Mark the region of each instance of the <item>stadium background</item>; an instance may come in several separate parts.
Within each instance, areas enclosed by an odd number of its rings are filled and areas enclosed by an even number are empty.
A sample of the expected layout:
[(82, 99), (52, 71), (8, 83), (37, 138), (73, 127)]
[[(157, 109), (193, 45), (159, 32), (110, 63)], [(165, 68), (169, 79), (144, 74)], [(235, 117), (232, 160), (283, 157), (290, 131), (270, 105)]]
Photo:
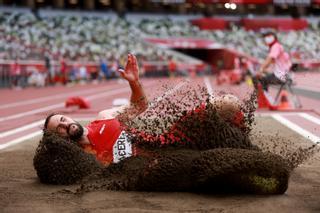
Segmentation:
[[(32, 74), (34, 79), (40, 78), (46, 79), (39, 85), (46, 85), (58, 82), (63, 83), (72, 82), (82, 78), (86, 79), (112, 77), (117, 67), (123, 66), (127, 52), (130, 51), (136, 54), (141, 64), (143, 74), (147, 76), (168, 75), (168, 70), (175, 70), (181, 74), (194, 73), (218, 73), (223, 70), (245, 69), (249, 62), (254, 66), (250, 69), (256, 69), (255, 65), (265, 57), (267, 51), (259, 33), (266, 29), (273, 29), (279, 33), (279, 38), (291, 55), (293, 61), (299, 70), (312, 69), (319, 67), (319, 20), (317, 16), (320, 4), (316, 1), (254, 1), (250, 0), (238, 1), (80, 1), (73, 0), (67, 1), (33, 1), (4, 1), (0, 2), (2, 14), (1, 21), (1, 44), (0, 52), (1, 60), (0, 67), (2, 71), (0, 83), (1, 87), (13, 86), (11, 77), (15, 69), (21, 69), (21, 86), (28, 86), (28, 79)], [(107, 70), (101, 73), (102, 65), (107, 66)]]
[[(0, 180), (0, 208), (6, 212), (69, 211), (128, 211), (137, 212), (161, 211), (182, 212), (217, 211), (260, 212), (314, 212), (319, 211), (319, 153), (315, 160), (303, 165), (292, 175), (286, 195), (277, 197), (233, 196), (206, 196), (182, 193), (182, 194), (98, 192), (84, 195), (76, 198), (71, 194), (73, 188), (55, 187), (39, 184), (32, 166), (32, 158), (41, 133), (41, 125), (45, 116), (52, 111), (60, 111), (84, 122), (93, 119), (99, 111), (113, 106), (115, 99), (124, 99), (129, 97), (129, 87), (115, 75), (115, 69), (124, 65), (127, 53), (131, 52), (137, 55), (141, 68), (142, 82), (150, 99), (157, 97), (165, 84), (176, 86), (185, 78), (189, 78), (192, 85), (203, 85), (210, 93), (222, 91), (235, 94), (243, 99), (253, 88), (246, 82), (238, 82), (238, 74), (249, 69), (256, 70), (260, 63), (267, 53), (267, 47), (263, 44), (261, 33), (269, 29), (277, 33), (281, 42), (290, 54), (296, 68), (293, 89), (298, 94), (303, 105), (302, 109), (296, 109), (281, 111), (257, 110), (257, 125), (253, 131), (261, 139), (275, 146), (291, 140), (290, 149), (309, 146), (320, 140), (319, 126), (320, 122), (320, 89), (318, 81), (320, 73), (319, 1), (272, 1), (266, 0), (204, 1), (128, 1), (79, 1), (75, 0), (65, 1), (8, 1), (2, 0), (0, 4), (0, 132)], [(80, 96), (90, 101), (91, 109), (64, 108), (66, 99), (73, 96)], [(234, 73), (236, 77), (220, 82), (218, 80), (221, 73)], [(19, 70), (21, 75), (20, 81), (16, 82), (12, 75)], [(278, 88), (271, 88), (271, 94), (275, 94)], [(108, 66), (108, 74), (102, 71)]]

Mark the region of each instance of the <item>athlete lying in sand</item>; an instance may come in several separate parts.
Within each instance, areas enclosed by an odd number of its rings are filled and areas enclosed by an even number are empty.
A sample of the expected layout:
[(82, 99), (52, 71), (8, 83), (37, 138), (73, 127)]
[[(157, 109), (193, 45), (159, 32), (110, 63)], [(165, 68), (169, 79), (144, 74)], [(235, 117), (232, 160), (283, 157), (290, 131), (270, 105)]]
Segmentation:
[[(37, 148), (33, 163), (38, 176), (41, 182), (52, 184), (65, 184), (82, 183), (79, 192), (98, 189), (115, 190), (162, 191), (214, 191), (218, 189), (234, 189), (246, 192), (264, 194), (277, 194), (286, 192), (290, 171), (285, 160), (275, 154), (261, 152), (259, 148), (251, 144), (247, 132), (242, 130), (242, 125), (246, 125), (241, 116), (240, 103), (236, 97), (228, 95), (222, 96), (212, 99), (200, 100), (192, 110), (187, 109), (181, 113), (175, 105), (170, 105), (173, 100), (168, 100), (152, 120), (157, 120), (150, 125), (144, 120), (134, 119), (146, 114), (150, 109), (142, 87), (139, 81), (137, 61), (133, 55), (129, 54), (127, 64), (124, 71), (119, 71), (122, 77), (128, 81), (132, 91), (131, 100), (131, 106), (103, 111), (99, 115), (98, 119), (84, 127), (69, 117), (59, 114), (53, 114), (47, 117), (44, 127), (44, 134)], [(153, 127), (157, 128), (166, 117), (170, 119), (173, 114), (177, 119), (162, 132), (153, 135)], [(193, 99), (187, 99), (188, 103), (199, 98), (196, 94)], [(144, 119), (149, 119), (147, 114)], [(189, 90), (187, 96), (191, 96)]]
[[(126, 133), (121, 125), (117, 116), (129, 108), (131, 108), (130, 113), (130, 120), (148, 108), (148, 102), (143, 87), (139, 80), (139, 70), (136, 58), (133, 54), (128, 54), (128, 60), (124, 70), (118, 70), (123, 79), (127, 80), (130, 86), (132, 92), (129, 106), (111, 109), (100, 112), (97, 119), (93, 121), (88, 125), (84, 127), (80, 124), (71, 118), (62, 114), (54, 113), (48, 116), (45, 121), (44, 130), (53, 131), (66, 138), (79, 144), (85, 151), (96, 155), (97, 159), (101, 162), (107, 165), (113, 162), (116, 163), (122, 159), (137, 154), (136, 149), (132, 146), (131, 142)], [(236, 118), (241, 118), (240, 107), (240, 102), (235, 96), (229, 95), (224, 95), (210, 100), (210, 103), (215, 106), (219, 115), (225, 120), (239, 125), (239, 120)], [(164, 138), (173, 138), (177, 131), (172, 128), (166, 135), (162, 136), (159, 140), (165, 143)], [(205, 110), (205, 104), (197, 108), (194, 112), (198, 113)], [(150, 140), (150, 136), (144, 133), (143, 138), (146, 140)], [(174, 137), (184, 137), (181, 134)]]

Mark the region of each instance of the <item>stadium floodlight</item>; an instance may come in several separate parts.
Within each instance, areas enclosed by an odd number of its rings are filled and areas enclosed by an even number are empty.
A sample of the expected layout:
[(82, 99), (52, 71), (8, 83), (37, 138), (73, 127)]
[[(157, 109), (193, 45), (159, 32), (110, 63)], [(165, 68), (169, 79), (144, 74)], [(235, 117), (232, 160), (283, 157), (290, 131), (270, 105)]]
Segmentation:
[(237, 7), (238, 6), (234, 3), (231, 3), (230, 5), (230, 9), (235, 10)]

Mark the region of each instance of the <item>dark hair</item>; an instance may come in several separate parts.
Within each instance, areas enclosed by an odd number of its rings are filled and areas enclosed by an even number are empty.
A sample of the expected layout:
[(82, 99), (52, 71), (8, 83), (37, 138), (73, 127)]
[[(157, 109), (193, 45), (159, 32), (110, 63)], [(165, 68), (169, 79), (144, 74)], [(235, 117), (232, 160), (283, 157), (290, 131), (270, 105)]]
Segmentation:
[(86, 176), (92, 174), (90, 173), (98, 172), (102, 165), (97, 161), (94, 155), (84, 152), (82, 148), (75, 143), (71, 143), (66, 139), (60, 136), (56, 133), (51, 131), (44, 130), (43, 136), (36, 150), (33, 160), (33, 166), (37, 173), (37, 175), (42, 183), (57, 184), (72, 184), (78, 182)]
[(275, 32), (271, 31), (267, 31), (261, 34), (263, 35), (261, 36), (265, 37), (271, 35), (273, 35), (277, 40), (277, 36)]
[(47, 130), (48, 124), (52, 116), (59, 114), (60, 113), (53, 112), (55, 113), (51, 113), (46, 117), (43, 128), (43, 131)]

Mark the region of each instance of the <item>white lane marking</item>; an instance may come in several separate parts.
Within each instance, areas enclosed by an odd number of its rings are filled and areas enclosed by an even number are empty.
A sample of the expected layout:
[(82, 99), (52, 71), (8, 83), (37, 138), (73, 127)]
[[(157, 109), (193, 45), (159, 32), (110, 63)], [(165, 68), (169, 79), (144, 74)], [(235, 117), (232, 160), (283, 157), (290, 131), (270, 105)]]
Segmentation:
[(275, 114), (271, 116), (273, 118), (282, 124), (286, 126), (299, 134), (304, 137), (310, 140), (315, 143), (320, 142), (320, 138), (308, 131), (304, 129), (292, 122), (282, 116), (278, 114)]
[[(4, 117), (0, 117), (0, 122), (8, 120), (10, 120), (27, 116), (27, 115), (31, 115), (36, 113), (48, 111), (53, 109), (60, 108), (64, 107), (64, 103), (62, 103), (58, 104), (52, 105), (38, 109), (33, 110), (26, 112), (21, 113), (9, 116)], [(102, 97), (106, 97), (120, 93), (124, 92), (127, 90), (129, 90), (129, 88), (125, 87), (127, 88), (122, 88), (116, 89), (98, 94), (89, 96), (84, 99), (89, 100), (93, 100)], [(151, 85), (152, 81), (151, 83), (148, 83), (147, 86)]]
[[(41, 108), (13, 115), (4, 117), (0, 117), (0, 122), (1, 122), (18, 118), (25, 117), (25, 116), (34, 114), (47, 111), (58, 108), (64, 107), (64, 103), (58, 103), (60, 104), (56, 104)], [(118, 89), (106, 92), (103, 93), (90, 96), (87, 97), (86, 100), (92, 100), (105, 96), (109, 96), (124, 92), (125, 91), (129, 89), (127, 88), (122, 88)]]
[(23, 131), (33, 128), (38, 126), (39, 128), (44, 122), (44, 120), (40, 120), (23, 126), (21, 127), (16, 128), (12, 130), (7, 131), (2, 133), (0, 133), (0, 138), (3, 138), (17, 133)]
[(4, 117), (0, 117), (0, 122), (1, 122), (14, 119), (23, 117), (34, 114), (41, 112), (48, 111), (54, 109), (59, 108), (64, 106), (64, 103), (60, 103), (60, 104), (51, 105), (46, 107), (41, 108), (34, 110), (33, 110), (26, 112), (20, 113), (13, 115)]
[(4, 144), (1, 144), (0, 146), (0, 150), (1, 150), (10, 146), (24, 142), (27, 140), (37, 136), (41, 135), (42, 131), (40, 130), (35, 132), (34, 132), (24, 136), (18, 138), (8, 142)]
[[(44, 123), (44, 119), (42, 119), (29, 124), (18, 127), (12, 130), (7, 131), (2, 133), (0, 133), (0, 138), (3, 138), (20, 132), (36, 127), (42, 128), (42, 126)], [(74, 118), (74, 120), (91, 120), (95, 118), (93, 117), (86, 117), (82, 118)]]
[[(3, 149), (4, 149), (13, 145), (21, 143), (34, 137), (38, 136), (42, 134), (42, 130), (37, 130), (39, 131), (32, 132), (24, 136), (22, 136), (13, 140), (7, 142), (3, 144), (0, 144), (0, 150)], [(84, 117), (82, 118), (75, 118), (75, 120), (86, 121), (92, 120), (95, 118), (91, 117)], [(34, 125), (41, 122), (44, 122), (44, 120), (42, 120), (32, 123)], [(23, 129), (21, 128), (20, 128), (18, 129)], [(24, 131), (22, 130), (21, 130), (19, 131)], [(8, 132), (10, 132), (9, 130)]]
[(30, 100), (26, 100), (3, 105), (0, 106), (0, 109), (4, 109), (14, 107), (20, 106), (27, 105), (35, 103), (45, 102), (45, 101), (57, 99), (66, 97), (74, 95), (82, 95), (94, 92), (99, 92), (102, 90), (108, 89), (110, 87), (102, 87), (104, 88), (99, 88), (91, 89), (80, 91), (55, 95), (52, 96), (39, 98)]
[[(275, 114), (275, 112), (271, 112), (273, 111), (269, 112), (255, 112), (256, 117), (257, 116), (264, 117), (269, 117)], [(277, 114), (281, 115), (298, 115), (298, 113), (296, 112), (282, 112)]]
[(317, 118), (313, 116), (306, 113), (299, 113), (298, 115), (306, 119), (319, 125), (320, 125), (320, 119)]
[(211, 97), (213, 93), (213, 88), (212, 87), (209, 79), (207, 78), (209, 77), (204, 77), (204, 82), (206, 86), (208, 92)]
[(150, 102), (148, 107), (149, 109), (154, 107), (161, 101), (168, 96), (174, 93), (175, 92), (187, 83), (188, 83), (191, 81), (187, 79), (183, 81), (176, 85), (174, 88), (170, 89), (164, 93), (165, 94), (161, 96), (152, 102)]

